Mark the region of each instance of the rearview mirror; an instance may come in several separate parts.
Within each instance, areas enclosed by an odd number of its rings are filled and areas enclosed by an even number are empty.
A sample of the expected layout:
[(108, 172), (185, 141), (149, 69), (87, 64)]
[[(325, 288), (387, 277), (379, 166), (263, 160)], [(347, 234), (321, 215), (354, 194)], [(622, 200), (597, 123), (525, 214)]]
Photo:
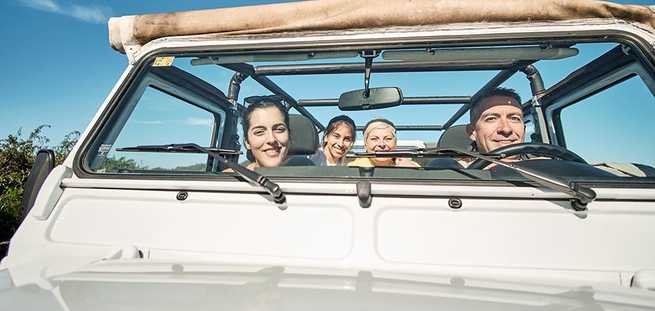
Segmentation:
[(364, 89), (351, 91), (341, 94), (338, 104), (340, 110), (348, 111), (353, 110), (360, 110), (377, 109), (397, 106), (401, 104), (403, 100), (401, 89), (394, 87), (386, 87), (384, 88), (373, 88), (369, 89), (369, 93), (367, 97)]

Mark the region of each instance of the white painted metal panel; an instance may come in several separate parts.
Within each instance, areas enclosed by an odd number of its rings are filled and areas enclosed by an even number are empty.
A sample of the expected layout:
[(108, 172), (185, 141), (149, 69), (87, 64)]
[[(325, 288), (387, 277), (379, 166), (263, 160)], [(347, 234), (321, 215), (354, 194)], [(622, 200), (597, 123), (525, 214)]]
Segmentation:
[(56, 242), (93, 244), (98, 245), (134, 245), (145, 248), (166, 249), (233, 254), (315, 258), (340, 258), (349, 254), (352, 244), (353, 224), (352, 215), (343, 203), (323, 200), (303, 201), (288, 197), (289, 209), (282, 211), (259, 194), (237, 194), (190, 192), (188, 200), (177, 201), (175, 191), (95, 190), (91, 192), (86, 189), (68, 189), (60, 201), (61, 208), (48, 236)]
[(581, 217), (564, 208), (569, 203), (538, 200), (499, 200), (465, 199), (460, 210), (449, 209), (446, 199), (415, 201), (395, 199), (374, 204), (374, 208), (379, 210), (376, 225), (376, 240), (378, 253), (384, 260), (395, 263), (433, 264), (467, 266), (510, 267), (538, 268), (543, 269), (633, 270), (655, 267), (655, 252), (650, 250), (655, 241), (652, 228), (655, 223), (655, 204), (643, 202), (594, 202), (585, 217)]

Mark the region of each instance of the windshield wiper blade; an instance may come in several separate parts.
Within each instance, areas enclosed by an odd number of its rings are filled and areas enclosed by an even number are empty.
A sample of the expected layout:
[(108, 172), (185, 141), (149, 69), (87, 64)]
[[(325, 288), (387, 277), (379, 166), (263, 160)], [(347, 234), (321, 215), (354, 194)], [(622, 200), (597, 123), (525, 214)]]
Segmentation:
[(170, 152), (189, 153), (193, 153), (206, 154), (207, 152), (203, 150), (198, 149), (197, 147), (203, 148), (208, 151), (217, 152), (222, 155), (238, 155), (242, 153), (238, 150), (228, 149), (215, 148), (209, 147), (210, 148), (201, 147), (196, 144), (188, 144), (177, 144), (155, 145), (141, 145), (133, 147), (129, 147), (117, 148), (116, 151), (133, 152)]
[(582, 186), (576, 183), (569, 183), (557, 176), (553, 176), (543, 172), (521, 166), (519, 162), (504, 162), (489, 156), (461, 150), (453, 149), (442, 149), (436, 152), (441, 152), (445, 151), (457, 153), (478, 159), (484, 160), (510, 169), (543, 186), (566, 194), (571, 197), (572, 207), (575, 211), (585, 211), (588, 203), (592, 202), (596, 198), (597, 194), (590, 188)]
[(185, 144), (149, 145), (137, 146), (133, 147), (117, 148), (116, 151), (159, 152), (175, 152), (198, 153), (204, 153), (209, 155), (221, 162), (225, 166), (237, 173), (249, 182), (263, 187), (271, 196), (273, 200), (278, 206), (282, 210), (286, 209), (286, 198), (279, 185), (260, 174), (236, 163), (227, 160), (223, 155), (237, 155), (241, 153), (237, 150), (202, 147), (194, 143), (187, 143)]
[(553, 176), (543, 172), (521, 166), (518, 162), (504, 162), (499, 160), (499, 156), (486, 155), (455, 149), (420, 148), (422, 149), (412, 149), (388, 151), (355, 153), (355, 155), (365, 157), (434, 157), (464, 155), (478, 159), (485, 160), (512, 170), (520, 174), (542, 186), (564, 193), (571, 197), (572, 201), (572, 206), (575, 211), (582, 211), (586, 210), (586, 205), (594, 200), (597, 195), (591, 188), (581, 186), (576, 183), (569, 183), (557, 176)]

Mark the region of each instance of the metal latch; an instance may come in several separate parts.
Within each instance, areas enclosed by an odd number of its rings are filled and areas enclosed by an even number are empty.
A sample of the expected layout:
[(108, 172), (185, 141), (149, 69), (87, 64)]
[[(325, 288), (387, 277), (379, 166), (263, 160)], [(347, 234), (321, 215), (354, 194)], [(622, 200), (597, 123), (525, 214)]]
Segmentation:
[(359, 201), (360, 207), (365, 208), (369, 208), (372, 202), (371, 189), (371, 185), (369, 181), (364, 180), (362, 181), (357, 182), (356, 187), (357, 194)]

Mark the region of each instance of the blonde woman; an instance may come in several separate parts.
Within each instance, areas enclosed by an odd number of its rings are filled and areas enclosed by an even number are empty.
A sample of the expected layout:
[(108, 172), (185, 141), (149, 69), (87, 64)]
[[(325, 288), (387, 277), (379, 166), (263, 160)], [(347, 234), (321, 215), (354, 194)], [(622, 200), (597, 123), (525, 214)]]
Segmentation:
[[(380, 118), (369, 121), (364, 128), (364, 145), (366, 152), (392, 151), (396, 149), (397, 142), (395, 125), (389, 120)], [(398, 167), (420, 167), (419, 164), (411, 160), (404, 158), (380, 157), (374, 158), (359, 158), (347, 164), (348, 166), (371, 167), (375, 166)]]

